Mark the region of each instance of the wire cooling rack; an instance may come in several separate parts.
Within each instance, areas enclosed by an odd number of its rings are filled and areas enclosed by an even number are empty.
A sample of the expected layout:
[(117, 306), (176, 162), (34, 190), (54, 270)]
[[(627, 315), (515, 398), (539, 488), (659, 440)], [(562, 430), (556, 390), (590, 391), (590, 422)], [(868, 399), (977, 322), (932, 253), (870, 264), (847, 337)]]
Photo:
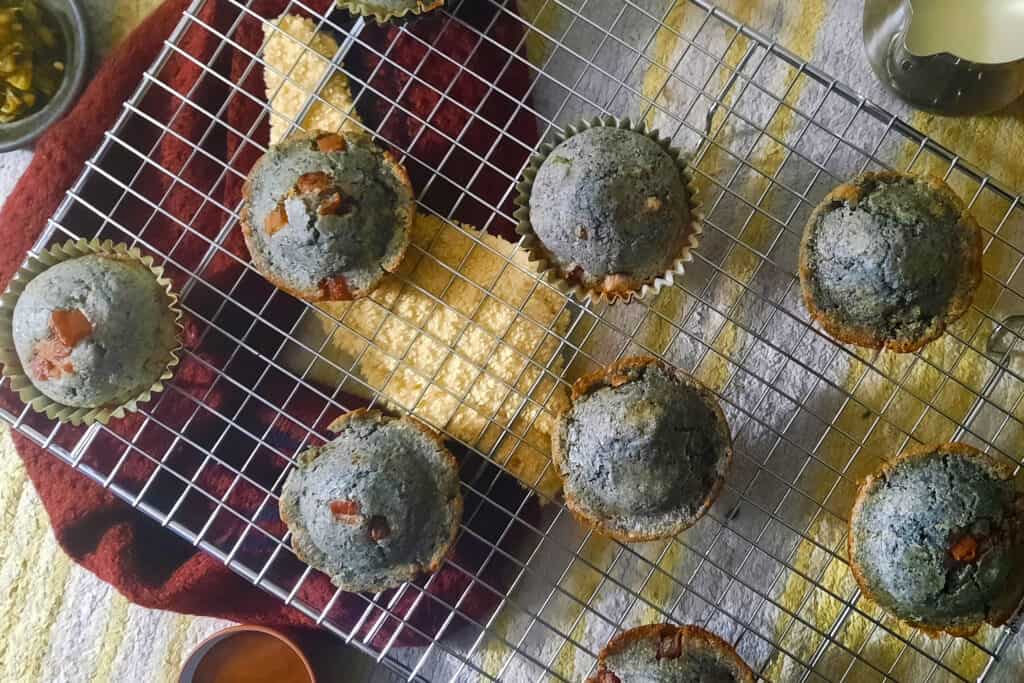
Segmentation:
[[(388, 44), (366, 38), (372, 28), (337, 11), (325, 15), (297, 1), (289, 4), (339, 39), (332, 64), (348, 72), (357, 104), (418, 121), (420, 129), (398, 152), (413, 166), (423, 131), (440, 136), (449, 149), (440, 164), (419, 167), (422, 209), (437, 212), (426, 198), (436, 184), (456, 189), (457, 201), (439, 216), (512, 273), (529, 270), (452, 221), (466, 203), (485, 210), (480, 228), (507, 229), (518, 168), (501, 167), (465, 143), (464, 133), (479, 125), (524, 160), (536, 144), (482, 116), (486, 97), (473, 107), (455, 100), (453, 88), (435, 86), (429, 65), (452, 67), (462, 76), (475, 52), (487, 49), (502, 58), (484, 92), (537, 121), (541, 140), (580, 118), (603, 114), (647, 118), (691, 153), (706, 212), (705, 236), (684, 278), (657, 301), (614, 307), (560, 299), (569, 327), (547, 329), (556, 351), (524, 362), (552, 386), (543, 397), (524, 389), (516, 414), (532, 416), (526, 426), (485, 416), (497, 436), (488, 446), (467, 449), (462, 482), (469, 502), (459, 540), (479, 545), (485, 560), (468, 565), (452, 557), (445, 569), (462, 579), (458, 592), (437, 590), (432, 576), (379, 595), (314, 594), (306, 589), (318, 576), (293, 557), (281, 525), (271, 525), (283, 476), (297, 453), (321, 437), (323, 417), (384, 399), (351, 365), (341, 366), (271, 314), (291, 299), (270, 289), (226, 244), (237, 228), (237, 206), (225, 206), (211, 190), (190, 185), (189, 164), (211, 164), (219, 183), (241, 180), (245, 172), (206, 151), (205, 137), (225, 129), (232, 100), (257, 101), (238, 85), (264, 67), (260, 51), (243, 48), (238, 32), (260, 17), (256, 0), (221, 0), (216, 22), (205, 11), (212, 0), (195, 0), (36, 246), (97, 234), (141, 246), (178, 276), (185, 308), (201, 329), (199, 343), (229, 348), (223, 363), (192, 351), (187, 357), (211, 375), (214, 387), (197, 394), (179, 380), (149, 406), (131, 434), (56, 425), (16, 403), (5, 383), (2, 417), (17, 430), (187, 540), (410, 680), (582, 680), (593, 670), (599, 648), (617, 631), (649, 620), (697, 622), (723, 635), (768, 680), (982, 680), (1008, 637), (1006, 629), (985, 629), (968, 639), (930, 639), (889, 619), (861, 597), (846, 568), (844, 526), (856, 480), (886, 456), (917, 440), (961, 439), (1018, 465), (1024, 379), (1014, 365), (1024, 249), (1024, 216), (1019, 197), (892, 115), (706, 2), (691, 0), (683, 28), (667, 22), (672, 2), (548, 2), (537, 12), (518, 14), (512, 1), (455, 2), (431, 20), (446, 27), (427, 39), (410, 23)], [(554, 392), (566, 389), (574, 377), (628, 354), (655, 354), (706, 379), (719, 396), (734, 432), (738, 459), (721, 499), (698, 525), (668, 542), (621, 547), (578, 527), (557, 500), (536, 511), (539, 494), (497, 495), (508, 475), (501, 445), (546, 453), (524, 437)], [(808, 324), (795, 275), (799, 236), (809, 211), (833, 186), (862, 170), (884, 168), (937, 172), (969, 202), (985, 229), (986, 273), (976, 306), (937, 348), (901, 357), (839, 346)], [(424, 89), (464, 118), (463, 132), (452, 135), (375, 85), (383, 67)], [(166, 67), (174, 58), (223, 85), (225, 100), (196, 102), (195, 89), (177, 95)], [(197, 194), (196, 217), (208, 210), (224, 216), (214, 231), (178, 217), (164, 204), (174, 186)], [(437, 37), (452, 27), (475, 32), (474, 53), (450, 56)], [(160, 142), (186, 142), (189, 156), (171, 169), (153, 161)], [(199, 140), (182, 138), (177, 124), (191, 112), (205, 112), (208, 121)], [(411, 67), (396, 60), (391, 48), (399, 38), (419, 47), (423, 60)], [(524, 69), (532, 82), (526, 99), (505, 91), (505, 74)], [(219, 40), (215, 54), (190, 54), (188, 33), (211, 33)], [(322, 387), (308, 376), (314, 359), (338, 372), (339, 387)], [(669, 35), (684, 47), (664, 64), (652, 49), (658, 36)], [(181, 235), (168, 246), (146, 229), (160, 220), (175, 224)], [(207, 268), (218, 259), (235, 267), (231, 282), (211, 282)], [(311, 356), (305, 369), (286, 366), (282, 354), (294, 344)], [(214, 66), (225, 56), (240, 57), (245, 69), (226, 78)], [(311, 416), (292, 409), (299, 394), (312, 395), (322, 408)], [(519, 320), (546, 327), (522, 301), (506, 305)], [(530, 23), (548, 10), (568, 17), (555, 30)], [(346, 64), (358, 50), (373, 65), (369, 74), (351, 73)], [(181, 262), (177, 248), (184, 242), (201, 245), (202, 260)], [(272, 437), (271, 426), (286, 422), (301, 435), (288, 443)], [(510, 45), (494, 37), (499, 23), (516, 27), (522, 36)], [(376, 340), (343, 317), (333, 321), (376, 349)], [(211, 491), (201, 473), (216, 468), (231, 484)], [(507, 189), (494, 198), (476, 189), (487, 174)], [(124, 483), (122, 473), (141, 464), (149, 473), (142, 485)], [(147, 95), (171, 96), (173, 107), (150, 112)], [(166, 180), (163, 196), (138, 190), (155, 176)], [(262, 391), (271, 375), (291, 388), (271, 397)], [(255, 127), (230, 132), (262, 151)], [(126, 225), (120, 210), (129, 204), (149, 218)], [(232, 496), (242, 489), (257, 495), (257, 506), (238, 506)], [(188, 407), (185, 416), (163, 417), (171, 400)], [(480, 593), (493, 605), (481, 613), (467, 609)], [(485, 302), (499, 297), (493, 289), (470, 282)], [(445, 266), (451, 283), (468, 282), (460, 268)], [(441, 308), (447, 299), (406, 281)], [(563, 296), (535, 278), (530, 291)], [(483, 377), (492, 372), (487, 364), (462, 356)], [(199, 459), (186, 469), (176, 456), (184, 449)], [(142, 123), (152, 129), (149, 137), (125, 134)], [(429, 609), (441, 617), (425, 623), (416, 616)], [(255, 410), (271, 416), (261, 424), (250, 419)], [(257, 469), (257, 456), (275, 462)], [(480, 23), (481, 5), (493, 16)], [(437, 376), (423, 375), (424, 391)]]

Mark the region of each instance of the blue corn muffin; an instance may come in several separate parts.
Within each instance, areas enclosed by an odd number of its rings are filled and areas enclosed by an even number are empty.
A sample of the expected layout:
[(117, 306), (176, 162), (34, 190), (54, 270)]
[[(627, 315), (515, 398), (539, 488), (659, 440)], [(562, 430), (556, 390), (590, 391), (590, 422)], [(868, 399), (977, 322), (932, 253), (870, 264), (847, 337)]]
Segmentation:
[(408, 245), (414, 210), (413, 192), (405, 170), (389, 153), (378, 148), (367, 134), (353, 132), (329, 133), (315, 132), (292, 137), (272, 147), (253, 167), (243, 188), (242, 229), (254, 266), (274, 285), (306, 301), (352, 300), (369, 294), (389, 272), (396, 270)]
[(28, 378), (39, 391), (57, 403), (77, 408), (116, 407), (134, 399), (160, 379), (169, 362), (171, 349), (175, 346), (178, 329), (168, 293), (148, 267), (134, 258), (97, 254), (83, 256), (58, 263), (46, 269), (30, 281), (18, 299), (12, 316), (12, 334), (17, 354)]
[(605, 125), (582, 130), (555, 147), (546, 157), (536, 173), (528, 199), (530, 227), (542, 246), (543, 255), (564, 279), (613, 298), (624, 297), (665, 274), (683, 254), (692, 232), (691, 197), (686, 175), (679, 159), (650, 136), (633, 130)]
[(692, 525), (710, 506), (719, 493), (732, 457), (731, 437), (727, 421), (712, 393), (695, 379), (652, 358), (628, 358), (576, 382), (571, 407), (560, 415), (552, 439), (553, 460), (562, 482), (566, 504), (579, 519), (612, 537), (627, 542), (651, 540), (671, 536)]
[(597, 673), (589, 679), (587, 683), (754, 683), (755, 674), (726, 641), (703, 629), (692, 625), (676, 626), (668, 624), (657, 624), (638, 627), (622, 633), (609, 642), (599, 654)]
[(1024, 497), (1012, 478), (1012, 472), (966, 444), (949, 443), (914, 448), (868, 477), (860, 487), (850, 520), (849, 549), (851, 567), (863, 593), (901, 620), (926, 630), (961, 635), (973, 633), (984, 623), (1000, 625), (1010, 617), (1024, 594)]
[(292, 546), (297, 556), (331, 577), (332, 583), (347, 591), (381, 591), (438, 569), (454, 541), (461, 518), (462, 505), (456, 461), (433, 432), (414, 420), (389, 418), (378, 411), (357, 410), (340, 417), (330, 428), (338, 434), (329, 444), (303, 452), (283, 485), (279, 514), (292, 532)]
[(337, 0), (337, 4), (342, 8), (354, 14), (374, 17), (378, 22), (382, 22), (411, 15), (419, 15), (439, 8), (444, 6), (446, 0)]
[(968, 309), (981, 279), (981, 237), (979, 227), (954, 192), (940, 179), (889, 173), (867, 173), (831, 192), (808, 220), (801, 245), (800, 276), (805, 303), (812, 316), (831, 335), (842, 342), (902, 352), (915, 351), (938, 337)]

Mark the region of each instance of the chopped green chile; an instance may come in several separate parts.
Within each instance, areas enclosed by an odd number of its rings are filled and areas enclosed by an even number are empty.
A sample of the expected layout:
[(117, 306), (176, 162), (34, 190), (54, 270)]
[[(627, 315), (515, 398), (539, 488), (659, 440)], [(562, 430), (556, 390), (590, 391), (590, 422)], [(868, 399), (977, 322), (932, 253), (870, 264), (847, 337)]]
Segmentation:
[(0, 124), (14, 122), (39, 110), (55, 95), (63, 80), (66, 62), (66, 40), (55, 17), (35, 0), (0, 0)]

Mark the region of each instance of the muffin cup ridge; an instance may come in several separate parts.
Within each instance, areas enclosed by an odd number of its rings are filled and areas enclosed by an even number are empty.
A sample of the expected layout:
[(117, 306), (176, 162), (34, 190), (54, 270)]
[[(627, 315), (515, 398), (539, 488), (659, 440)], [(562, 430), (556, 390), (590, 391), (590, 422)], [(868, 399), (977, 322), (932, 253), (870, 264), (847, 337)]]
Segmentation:
[[(171, 281), (165, 277), (163, 267), (154, 264), (154, 259), (142, 253), (138, 248), (111, 241), (79, 239), (55, 245), (35, 255), (30, 254), (10, 282), (0, 301), (0, 374), (8, 379), (11, 387), (26, 405), (56, 421), (75, 425), (106, 424), (111, 418), (120, 418), (139, 409), (139, 404), (149, 401), (153, 395), (162, 392), (180, 361), (182, 326), (182, 312)], [(16, 352), (13, 337), (13, 315), (16, 304), (29, 282), (47, 269), (59, 263), (94, 254), (125, 260), (134, 260), (144, 265), (154, 276), (159, 286), (165, 292), (167, 307), (174, 317), (175, 332), (172, 343), (166, 350), (166, 363), (163, 371), (153, 384), (119, 405), (90, 408), (68, 406), (57, 402), (45, 395), (33, 385)]]
[(419, 0), (416, 7), (412, 7), (400, 10), (392, 10), (376, 11), (372, 9), (374, 4), (373, 0), (336, 0), (336, 5), (353, 15), (373, 18), (379, 25), (396, 20), (400, 22), (410, 20), (416, 17), (444, 6), (445, 0)]
[[(537, 263), (541, 278), (565, 293), (570, 293), (582, 302), (587, 298), (610, 304), (627, 303), (655, 296), (666, 286), (672, 286), (685, 272), (684, 264), (692, 260), (692, 251), (698, 248), (703, 230), (704, 216), (688, 158), (682, 151), (672, 145), (670, 138), (660, 136), (659, 130), (650, 130), (643, 121), (607, 116), (602, 116), (578, 122), (566, 127), (565, 131), (557, 134), (554, 141), (541, 144), (529, 161), (520, 181), (516, 186), (517, 194), (513, 216), (516, 221), (516, 232), (522, 237), (521, 245), (527, 252), (531, 261)], [(530, 198), (537, 173), (552, 151), (567, 140), (587, 130), (600, 127), (612, 127), (636, 132), (653, 140), (672, 157), (683, 177), (688, 196), (690, 219), (683, 248), (664, 274), (631, 290), (623, 292), (598, 291), (568, 280), (535, 233), (530, 218)]]

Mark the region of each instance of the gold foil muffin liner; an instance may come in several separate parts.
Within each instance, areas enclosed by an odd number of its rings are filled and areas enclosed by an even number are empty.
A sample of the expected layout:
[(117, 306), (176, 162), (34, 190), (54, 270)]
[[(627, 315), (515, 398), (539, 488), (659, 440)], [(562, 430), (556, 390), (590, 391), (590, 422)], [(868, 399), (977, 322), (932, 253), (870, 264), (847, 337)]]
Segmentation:
[[(523, 174), (523, 178), (517, 185), (516, 209), (513, 215), (517, 222), (516, 231), (523, 237), (522, 246), (530, 255), (530, 260), (537, 263), (543, 279), (581, 301), (589, 297), (597, 301), (612, 304), (620, 302), (626, 303), (655, 296), (666, 286), (673, 286), (676, 278), (684, 274), (684, 264), (692, 260), (691, 252), (699, 246), (699, 239), (703, 232), (703, 216), (699, 199), (687, 158), (682, 151), (672, 145), (670, 139), (661, 137), (658, 130), (649, 130), (644, 122), (605, 116), (583, 121), (569, 126), (550, 143), (543, 143), (530, 160)], [(592, 128), (613, 127), (636, 132), (646, 136), (658, 143), (676, 162), (688, 192), (690, 218), (684, 247), (663, 275), (642, 284), (639, 288), (621, 292), (610, 292), (593, 289), (582, 283), (569, 281), (534, 232), (530, 219), (530, 199), (534, 180), (540, 168), (553, 150), (570, 138)]]
[[(182, 314), (170, 280), (164, 276), (164, 267), (154, 265), (153, 257), (144, 255), (139, 249), (110, 241), (78, 239), (53, 246), (36, 256), (31, 255), (11, 280), (6, 291), (0, 298), (0, 374), (8, 379), (11, 387), (26, 405), (54, 420), (75, 425), (106, 424), (111, 418), (120, 418), (139, 409), (139, 405), (148, 401), (156, 394), (164, 390), (165, 382), (171, 378), (180, 359), (182, 324)], [(173, 314), (176, 331), (172, 345), (166, 349), (167, 361), (163, 372), (153, 384), (122, 404), (90, 408), (68, 406), (55, 401), (37, 389), (26, 372), (16, 352), (13, 337), (13, 315), (16, 304), (29, 282), (45, 270), (57, 264), (92, 254), (99, 254), (123, 260), (136, 260), (148, 268), (166, 293), (167, 308)]]
[(374, 18), (380, 24), (395, 20), (413, 19), (417, 16), (444, 6), (446, 0), (417, 0), (415, 7), (396, 10), (389, 10), (382, 7), (372, 0), (336, 0), (336, 5), (354, 15)]

